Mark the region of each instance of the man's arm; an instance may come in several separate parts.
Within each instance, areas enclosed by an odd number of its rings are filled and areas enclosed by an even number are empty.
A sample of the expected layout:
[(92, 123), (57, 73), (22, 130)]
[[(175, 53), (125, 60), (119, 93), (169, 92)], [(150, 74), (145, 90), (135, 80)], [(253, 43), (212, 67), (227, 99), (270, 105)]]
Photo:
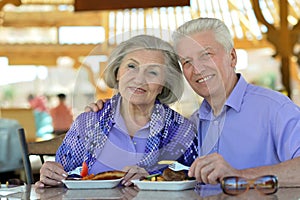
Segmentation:
[(300, 186), (300, 157), (298, 157), (291, 160), (286, 161), (275, 165), (253, 168), (242, 170), (242, 173), (244, 177), (249, 178), (254, 178), (258, 176), (267, 175), (276, 175), (278, 178), (279, 183), (280, 187), (291, 187)]
[(224, 159), (221, 155), (217, 153), (213, 153), (208, 155), (199, 157), (195, 160), (190, 169), (188, 175), (191, 177), (195, 177), (197, 181), (202, 182), (208, 184), (216, 184), (220, 182), (224, 177), (229, 176), (235, 176), (244, 177), (249, 179), (253, 179), (260, 176), (269, 175), (277, 175), (280, 187), (291, 187), (300, 186), (300, 157), (295, 158), (275, 165), (265, 166), (240, 170), (238, 170), (230, 166)]

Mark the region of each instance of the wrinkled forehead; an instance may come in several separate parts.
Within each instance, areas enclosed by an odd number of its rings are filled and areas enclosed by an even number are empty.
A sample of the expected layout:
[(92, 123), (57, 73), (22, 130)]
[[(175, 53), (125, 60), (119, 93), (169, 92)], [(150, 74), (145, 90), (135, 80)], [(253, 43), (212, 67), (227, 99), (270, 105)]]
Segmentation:
[(178, 42), (176, 46), (176, 51), (179, 57), (179, 58), (183, 58), (188, 57), (195, 53), (200, 53), (198, 52), (204, 51), (211, 45), (207, 43), (202, 43), (192, 38), (188, 37), (185, 37), (178, 41)]
[(197, 53), (205, 51), (209, 49), (215, 49), (222, 48), (222, 44), (221, 46), (216, 40), (212, 31), (206, 31), (205, 32), (201, 32), (185, 36), (183, 36), (176, 42), (175, 47), (176, 51), (180, 58), (181, 57), (186, 57), (194, 53)]

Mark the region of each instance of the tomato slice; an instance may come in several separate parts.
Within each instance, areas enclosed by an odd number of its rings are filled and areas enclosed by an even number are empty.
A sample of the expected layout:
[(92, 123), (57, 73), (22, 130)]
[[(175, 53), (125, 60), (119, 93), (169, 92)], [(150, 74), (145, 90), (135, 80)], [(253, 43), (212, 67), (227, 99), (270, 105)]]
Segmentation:
[(80, 176), (81, 174), (81, 177), (84, 177), (88, 175), (88, 166), (86, 162), (84, 161), (82, 164), (82, 168), (81, 172)]

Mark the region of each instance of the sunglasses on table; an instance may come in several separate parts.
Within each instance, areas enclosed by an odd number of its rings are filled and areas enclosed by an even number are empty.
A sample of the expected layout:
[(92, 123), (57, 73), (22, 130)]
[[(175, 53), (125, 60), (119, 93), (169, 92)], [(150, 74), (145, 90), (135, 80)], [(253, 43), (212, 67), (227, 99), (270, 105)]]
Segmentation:
[(239, 195), (247, 191), (251, 188), (253, 188), (257, 190), (261, 193), (265, 195), (273, 194), (277, 192), (278, 188), (278, 180), (276, 176), (272, 175), (267, 175), (265, 176), (258, 177), (256, 178), (251, 180), (240, 177), (232, 176), (226, 177), (225, 176), (221, 182), (221, 187), (224, 193), (230, 195)]

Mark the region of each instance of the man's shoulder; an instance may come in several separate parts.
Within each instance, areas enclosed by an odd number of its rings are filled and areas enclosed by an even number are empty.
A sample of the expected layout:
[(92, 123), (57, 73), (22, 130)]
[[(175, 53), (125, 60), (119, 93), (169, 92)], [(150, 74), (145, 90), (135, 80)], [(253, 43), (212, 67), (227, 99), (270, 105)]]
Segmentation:
[(285, 95), (277, 91), (267, 88), (260, 86), (249, 84), (247, 89), (246, 91), (245, 98), (250, 97), (267, 101), (267, 102), (271, 102), (279, 104), (288, 103), (286, 102), (291, 102), (291, 99)]

